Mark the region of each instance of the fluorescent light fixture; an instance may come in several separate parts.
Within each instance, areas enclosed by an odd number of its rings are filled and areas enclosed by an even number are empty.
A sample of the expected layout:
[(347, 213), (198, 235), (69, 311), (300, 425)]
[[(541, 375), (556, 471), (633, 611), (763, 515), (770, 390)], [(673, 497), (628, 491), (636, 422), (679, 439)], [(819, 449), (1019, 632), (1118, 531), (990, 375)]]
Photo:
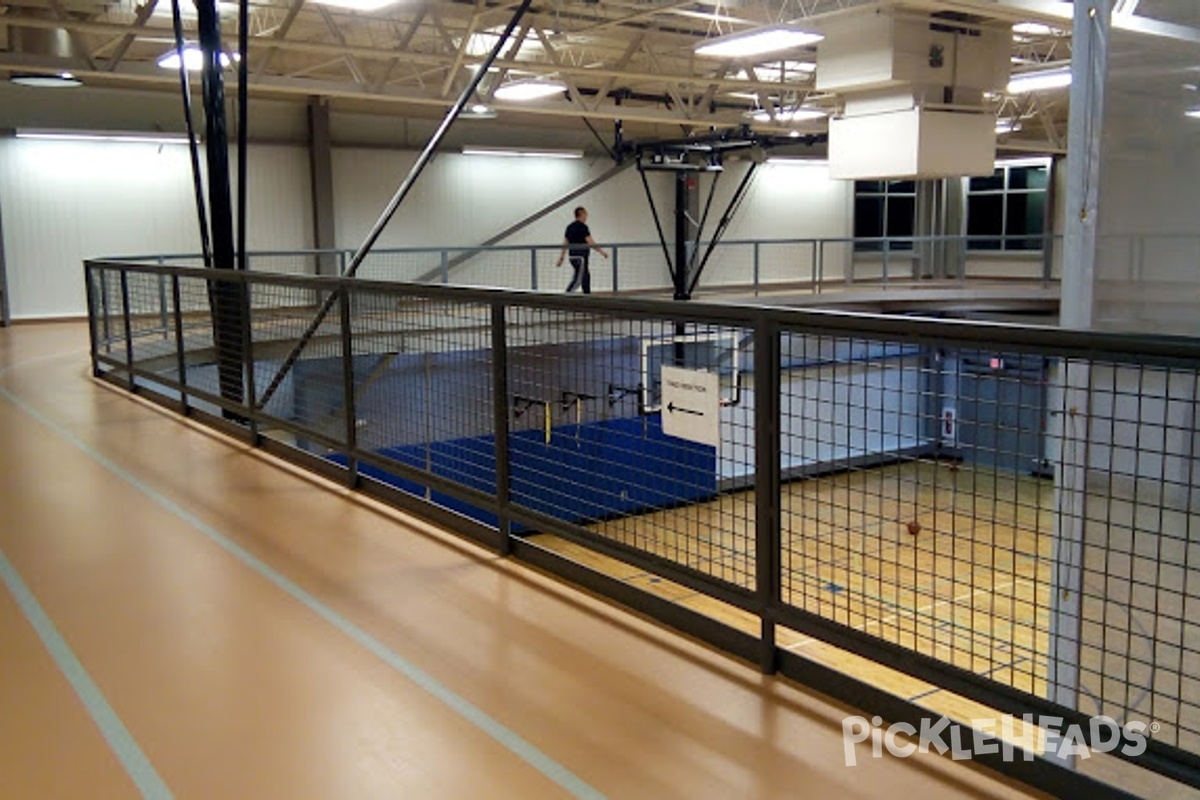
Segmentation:
[(501, 157), (518, 157), (564, 159), (580, 159), (584, 156), (582, 150), (512, 148), (470, 145), (462, 147), (462, 154), (467, 155), (479, 155)]
[(494, 95), (497, 99), (519, 101), (525, 101), (545, 98), (564, 93), (567, 89), (566, 83), (559, 81), (540, 79), (525, 79), (507, 83), (496, 89)]
[(1022, 127), (1020, 120), (1010, 119), (998, 119), (995, 126), (995, 134), (1002, 135), (1020, 131)]
[(1069, 68), (1058, 68), (1060, 69), (1027, 72), (1013, 76), (1007, 87), (1007, 93), (1012, 94), (1017, 94), (1061, 88), (1071, 85), (1071, 73)]
[(132, 143), (165, 145), (187, 144), (186, 134), (160, 133), (72, 131), (32, 130), (18, 130), (15, 135), (19, 139), (63, 141)]
[(463, 119), (495, 119), (497, 116), (497, 112), (486, 104), (480, 103), (476, 103), (469, 108), (463, 111), (460, 116)]
[[(478, 57), (487, 55), (492, 51), (505, 29), (505, 25), (498, 25), (473, 34), (467, 38), (465, 50), (467, 57)], [(543, 46), (536, 36), (527, 36), (521, 42), (515, 57), (519, 60), (527, 60), (542, 52)]]
[[(201, 48), (193, 44), (186, 44), (183, 50), (183, 63), (188, 71), (198, 71), (202, 69), (203, 63), (203, 54)], [(157, 62), (158, 66), (165, 69), (178, 70), (180, 63), (178, 50), (172, 49), (160, 57)], [(220, 63), (223, 68), (229, 67), (232, 58), (223, 51), (220, 55)], [(233, 54), (232, 61), (240, 61), (240, 54)]]
[(820, 109), (807, 107), (801, 107), (796, 109), (786, 110), (777, 110), (773, 120), (767, 110), (761, 110), (753, 112), (749, 115), (753, 121), (761, 123), (768, 123), (773, 121), (782, 123), (808, 121), (823, 119), (828, 116), (826, 111)]
[(22, 86), (38, 88), (73, 88), (83, 85), (81, 81), (68, 71), (56, 74), (12, 74), (9, 79), (11, 83)]
[(1185, 116), (1195, 119), (1200, 119), (1200, 107), (1195, 107), (1185, 111)]
[(1063, 31), (1046, 24), (1038, 22), (1022, 22), (1014, 25), (1012, 30), (1014, 34), (1026, 36), (1040, 36), (1040, 37), (1061, 35)]
[(324, 5), (356, 11), (365, 12), (370, 12), (379, 10), (393, 4), (398, 0), (313, 0), (313, 2)]
[(697, 45), (695, 49), (695, 55), (725, 58), (745, 57), (795, 48), (815, 43), (824, 39), (822, 35), (786, 26), (773, 26), (748, 32), (713, 38)]

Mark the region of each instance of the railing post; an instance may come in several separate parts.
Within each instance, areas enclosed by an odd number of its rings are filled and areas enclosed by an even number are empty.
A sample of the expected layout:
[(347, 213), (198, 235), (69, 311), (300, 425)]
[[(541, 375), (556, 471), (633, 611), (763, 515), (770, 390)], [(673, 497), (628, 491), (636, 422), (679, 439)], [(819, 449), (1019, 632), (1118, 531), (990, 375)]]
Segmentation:
[(1053, 274), (1054, 242), (1053, 233), (1046, 230), (1043, 234), (1043, 245), (1042, 250), (1043, 254), (1042, 275), (1043, 286), (1048, 286), (1052, 280)]
[(498, 300), (492, 302), (491, 317), (491, 342), (494, 448), (495, 465), (497, 528), (499, 536), (498, 551), (501, 555), (509, 555), (512, 547), (511, 535), (510, 504), (509, 397), (507, 378), (508, 367), (505, 304)]
[(347, 467), (347, 485), (351, 488), (357, 488), (359, 481), (357, 450), (357, 415), (355, 398), (353, 358), (353, 343), (351, 331), (351, 310), (349, 286), (344, 282), (338, 290), (343, 358), (343, 407), (345, 414), (345, 428)]
[(888, 282), (891, 239), (886, 237), (883, 242), (882, 280), (883, 284), (886, 286)]
[(826, 243), (823, 239), (818, 241), (817, 274), (815, 293), (821, 293), (823, 286), (825, 267), (825, 261)]
[(100, 294), (100, 303), (102, 314), (101, 318), (103, 322), (102, 329), (102, 339), (105, 347), (105, 351), (111, 353), (111, 344), (112, 340), (110, 324), (110, 310), (107, 274), (107, 269), (102, 268), (99, 272)]
[(129, 300), (128, 277), (127, 271), (122, 270), (120, 274), (120, 289), (122, 298), (123, 318), (123, 327), (125, 339), (126, 361), (129, 386), (130, 391), (136, 393), (137, 389), (133, 368), (134, 359), (132, 337), (130, 304)]
[(89, 332), (90, 352), (93, 376), (97, 378), (101, 375), (97, 358), (99, 351), (99, 344), (97, 340), (97, 326), (98, 320), (96, 311), (95, 290), (93, 283), (93, 274), (102, 271), (91, 266), (85, 261), (84, 265), (85, 283), (85, 294), (89, 324), (88, 328)]
[(448, 251), (443, 248), (440, 252), (440, 275), (442, 284), (445, 285), (449, 283), (449, 260)]
[(173, 307), (177, 367), (180, 396), (180, 413), (184, 416), (190, 415), (190, 407), (188, 399), (186, 366), (181, 305), (181, 293), (178, 274), (171, 274), (171, 291)]
[(347, 251), (341, 249), (338, 253), (338, 271), (339, 275), (344, 275), (346, 271)]
[(812, 240), (812, 249), (810, 265), (810, 286), (813, 293), (818, 293), (819, 277), (818, 262), (820, 249), (818, 240)]
[(780, 411), (781, 407), (780, 334), (778, 324), (764, 316), (759, 316), (754, 327), (755, 369), (753, 374), (754, 396), (756, 588), (761, 625), (760, 668), (764, 674), (773, 674), (777, 669), (775, 618), (781, 602), (781, 517), (779, 507), (781, 488), (780, 470), (781, 450)]
[(760, 285), (760, 243), (757, 239), (753, 244), (752, 262), (754, 295), (758, 297)]
[(960, 285), (964, 285), (966, 281), (967, 261), (970, 250), (970, 237), (964, 236), (962, 242), (962, 246), (958, 248), (957, 271), (957, 280)]
[(1143, 237), (1139, 234), (1131, 235), (1131, 281), (1140, 283), (1143, 279), (1144, 269), (1144, 244)]
[[(160, 311), (160, 325), (162, 329), (163, 338), (166, 339), (168, 335), (168, 314), (166, 306), (167, 293), (166, 282), (166, 277), (160, 273), (157, 277), (159, 293)], [(157, 260), (158, 266), (162, 267), (166, 260), (160, 256)]]
[(612, 288), (612, 293), (616, 294), (619, 290), (619, 254), (620, 250), (619, 245), (612, 245), (611, 250)]
[(531, 290), (538, 290), (537, 247), (530, 247), (530, 265), (531, 275), (530, 282)]
[(257, 406), (255, 382), (251, 309), (251, 285), (245, 272), (239, 272), (243, 311), (243, 348), (245, 399), (248, 425), (251, 443), (256, 447), (261, 443), (256, 410)]

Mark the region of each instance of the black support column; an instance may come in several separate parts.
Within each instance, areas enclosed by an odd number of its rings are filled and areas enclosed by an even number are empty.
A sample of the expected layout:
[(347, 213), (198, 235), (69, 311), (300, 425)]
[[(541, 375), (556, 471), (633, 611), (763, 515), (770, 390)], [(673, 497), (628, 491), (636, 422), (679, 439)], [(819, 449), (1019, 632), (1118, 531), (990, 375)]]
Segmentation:
[(675, 300), (687, 300), (691, 297), (689, 266), (691, 262), (691, 243), (695, 234), (695, 225), (693, 221), (698, 209), (698, 181), (693, 171), (675, 171), (675, 238), (673, 279)]
[[(0, 327), (6, 327), (10, 322), (10, 308), (5, 251), (2, 214), (0, 214)], [(87, 279), (90, 281), (90, 274)]]
[[(205, 149), (208, 168), (208, 187), (213, 267), (233, 271), (235, 267), (234, 233), (224, 81), (222, 62), (223, 53), (217, 0), (200, 0), (197, 4), (199, 38), (203, 56), (202, 83), (206, 131)], [(241, 405), (245, 399), (243, 387), (245, 309), (242, 284), (230, 281), (216, 281), (210, 293), (221, 397), (227, 401)], [(238, 416), (226, 410), (226, 416)]]

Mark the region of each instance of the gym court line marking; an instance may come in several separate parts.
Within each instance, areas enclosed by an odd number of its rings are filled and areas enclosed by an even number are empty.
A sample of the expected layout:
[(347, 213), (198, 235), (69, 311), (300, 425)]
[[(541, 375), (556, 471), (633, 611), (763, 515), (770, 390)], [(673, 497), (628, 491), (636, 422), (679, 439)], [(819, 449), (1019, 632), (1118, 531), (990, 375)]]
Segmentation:
[[(0, 384), (0, 396), (113, 474), (209, 539), (422, 689), (575, 797), (590, 800), (602, 800), (604, 795), (522, 737), (440, 682), (430, 674), (393, 651), (256, 556), (136, 477), (27, 403)], [(96, 687), (96, 694), (103, 702), (103, 696)], [(171, 797), (167, 794), (146, 796)], [(121, 724), (113, 711), (112, 718)]]
[(88, 713), (128, 774), (143, 796), (155, 800), (170, 800), (173, 795), (73, 651), (8, 558), (0, 550), (0, 578), (60, 670), (84, 705)]

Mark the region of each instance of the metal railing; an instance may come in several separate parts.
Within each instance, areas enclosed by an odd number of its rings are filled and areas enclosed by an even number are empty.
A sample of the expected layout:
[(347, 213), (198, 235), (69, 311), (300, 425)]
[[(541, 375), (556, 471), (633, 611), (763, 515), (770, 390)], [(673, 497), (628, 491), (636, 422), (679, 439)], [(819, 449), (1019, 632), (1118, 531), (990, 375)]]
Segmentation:
[[(817, 292), (864, 281), (886, 284), (928, 279), (963, 281), (973, 277), (1016, 277), (1048, 284), (1058, 280), (1062, 241), (1060, 236), (939, 236), (871, 238), (806, 238), (767, 240), (723, 240), (715, 245), (699, 284), (699, 290), (742, 290), (755, 293), (799, 286)], [(556, 268), (560, 244), (374, 249), (365, 259), (357, 275), (362, 279), (497, 287), (551, 292), (565, 287), (570, 278), (570, 267)], [(672, 284), (661, 243), (618, 242), (604, 245), (610, 256), (607, 261), (593, 254), (590, 265), (594, 292), (671, 292)], [(251, 271), (278, 274), (341, 275), (354, 254), (350, 249), (248, 252), (248, 266)], [(202, 266), (197, 254), (153, 254), (115, 258), (109, 260), (184, 266)], [(701, 257), (709, 242), (700, 242)]]
[[(545, 568), (735, 654), (891, 721), (919, 726), (943, 713), (972, 725), (973, 759), (1061, 797), (1127, 797), (1107, 779), (1139, 792), (1142, 769), (1200, 788), (1200, 633), (1196, 532), (1200, 530), (1200, 340), (606, 296), (576, 296), (93, 261), (85, 265), (95, 373), (530, 563)], [(843, 650), (930, 684), (916, 701), (844, 669)], [(995, 719), (1028, 716), (1025, 734), (984, 729), (938, 700), (949, 692), (979, 704)], [(1081, 759), (1051, 734), (1071, 725), (1096, 757)], [(623, 568), (606, 571), (571, 559), (580, 548)], [(316, 307), (334, 309), (305, 341)]]

